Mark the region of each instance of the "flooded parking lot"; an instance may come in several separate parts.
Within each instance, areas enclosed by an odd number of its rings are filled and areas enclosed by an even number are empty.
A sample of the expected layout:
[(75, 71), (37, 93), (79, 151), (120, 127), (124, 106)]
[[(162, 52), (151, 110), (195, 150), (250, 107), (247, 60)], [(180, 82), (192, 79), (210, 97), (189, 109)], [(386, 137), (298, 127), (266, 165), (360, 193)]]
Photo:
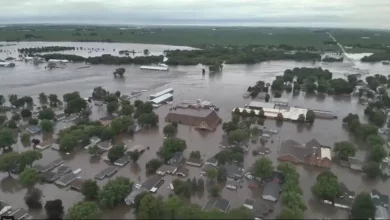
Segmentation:
[[(343, 77), (347, 73), (356, 73), (367, 70), (372, 74), (388, 74), (390, 66), (346, 62), (326, 64), (285, 61), (277, 61), (251, 65), (225, 65), (222, 73), (202, 75), (202, 65), (170, 67), (170, 72), (141, 71), (137, 65), (120, 66), (126, 68), (125, 79), (114, 78), (112, 72), (119, 66), (94, 65), (89, 68), (78, 69), (85, 64), (68, 63), (65, 69), (46, 70), (43, 64), (35, 67), (32, 63), (18, 62), (15, 68), (0, 68), (0, 94), (6, 95), (10, 94), (29, 95), (36, 98), (41, 92), (58, 94), (60, 98), (65, 93), (77, 91), (84, 97), (90, 96), (94, 87), (101, 86), (112, 92), (119, 90), (123, 95), (136, 91), (144, 91), (140, 99), (147, 100), (148, 95), (170, 87), (174, 89), (174, 97), (173, 104), (178, 104), (184, 100), (196, 101), (197, 99), (208, 100), (220, 108), (218, 113), (224, 122), (230, 121), (233, 107), (242, 107), (251, 101), (242, 97), (247, 88), (259, 80), (271, 83), (275, 76), (283, 74), (285, 69), (299, 67), (320, 67), (329, 69), (333, 74), (333, 78)], [(350, 112), (362, 115), (364, 107), (358, 104), (357, 99), (331, 96), (307, 96), (302, 93), (298, 96), (283, 94), (289, 101), (289, 105), (332, 111), (339, 117), (335, 120), (323, 120), (317, 119), (311, 127), (302, 127), (290, 122), (284, 122), (282, 126), (277, 126), (274, 120), (266, 120), (265, 126), (269, 128), (277, 128), (280, 132), (272, 137), (273, 142), (265, 145), (272, 150), (268, 156), (277, 164), (277, 151), (281, 141), (292, 139), (303, 143), (315, 138), (324, 145), (333, 146), (334, 142), (347, 140), (355, 142), (342, 127), (342, 118)], [(121, 168), (115, 176), (125, 176), (138, 183), (145, 181), (145, 163), (155, 156), (164, 139), (162, 131), (165, 124), (164, 119), (171, 106), (165, 104), (156, 110), (160, 120), (158, 128), (144, 130), (134, 135), (122, 135), (116, 140), (126, 142), (131, 139), (131, 146), (141, 144), (150, 147), (135, 164), (129, 164)], [(304, 198), (308, 203), (308, 209), (305, 213), (306, 218), (346, 218), (346, 212), (322, 204), (315, 200), (311, 193), (311, 187), (315, 182), (320, 169), (298, 166), (296, 167), (301, 176), (300, 183), (304, 193)], [(179, 125), (178, 137), (187, 141), (186, 158), (192, 150), (199, 150), (205, 159), (220, 151), (219, 144), (223, 133), (221, 124), (215, 132), (200, 132), (188, 126)], [(70, 155), (63, 154), (47, 148), (43, 153), (43, 159), (38, 163), (48, 163), (57, 158), (65, 159), (65, 164), (74, 169), (81, 168), (81, 178), (92, 178), (99, 172), (108, 166), (104, 160), (90, 160), (87, 151), (81, 150)], [(375, 188), (383, 193), (390, 194), (388, 183), (381, 180), (375, 181), (365, 181), (360, 173), (354, 173), (346, 168), (333, 164), (331, 169), (348, 188), (357, 192), (369, 190)], [(13, 206), (26, 208), (23, 198), (27, 190), (17, 184), (16, 177), (11, 178), (5, 173), (0, 173), (1, 198)], [(59, 188), (53, 184), (44, 184), (36, 186), (42, 190), (44, 196), (43, 200), (62, 199), (65, 209), (84, 198), (80, 193)], [(261, 193), (249, 189), (245, 180), (242, 187), (235, 191), (224, 188), (220, 196), (231, 201), (231, 207), (239, 207), (246, 198), (261, 198)], [(132, 212), (128, 207), (122, 206), (105, 213), (111, 218), (132, 218)], [(245, 167), (251, 166), (258, 157), (252, 156), (251, 151), (260, 144), (252, 144), (244, 159)], [(166, 175), (165, 182), (156, 193), (166, 196), (172, 192), (167, 187), (174, 177)], [(155, 45), (138, 45), (139, 50), (147, 48), (157, 54), (170, 47)], [(206, 202), (208, 193), (203, 196), (194, 196), (191, 201), (203, 206)], [(190, 169), (189, 178), (200, 178), (200, 168), (186, 166)], [(91, 117), (97, 119), (105, 115), (104, 107), (99, 110), (95, 108)], [(109, 47), (104, 50), (113, 50), (113, 44), (101, 44), (91, 43), (91, 47)], [(132, 45), (117, 44), (116, 49), (138, 49)], [(27, 149), (19, 143), (14, 146), (15, 150), (22, 151)], [(74, 43), (44, 43), (48, 45), (61, 45), (72, 46)], [(24, 43), (17, 47), (37, 46)], [(105, 179), (97, 182), (102, 185), (109, 180)], [(70, 124), (59, 123), (59, 127), (69, 126)], [(6, 57), (5, 53), (0, 53), (0, 59)], [(357, 155), (364, 158), (364, 150)], [(40, 217), (43, 213), (32, 213)], [(274, 213), (278, 213), (278, 204)]]

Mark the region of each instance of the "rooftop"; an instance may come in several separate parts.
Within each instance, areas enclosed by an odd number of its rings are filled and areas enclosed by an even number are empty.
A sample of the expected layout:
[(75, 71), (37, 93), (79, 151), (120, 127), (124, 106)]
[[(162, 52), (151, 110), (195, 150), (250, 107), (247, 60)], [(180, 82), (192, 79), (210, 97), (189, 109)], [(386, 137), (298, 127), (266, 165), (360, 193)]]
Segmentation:
[(168, 88), (166, 89), (161, 91), (154, 94), (149, 95), (152, 97), (159, 97), (167, 93), (173, 92), (174, 91), (173, 88)]
[(146, 181), (142, 183), (142, 186), (148, 190), (152, 189), (162, 178), (162, 176), (156, 174), (154, 175), (149, 177)]
[(263, 194), (264, 195), (269, 195), (277, 199), (279, 198), (280, 192), (280, 184), (276, 181), (272, 181), (270, 182), (266, 182), (264, 187)]
[(266, 108), (273, 109), (275, 105), (275, 103), (268, 102), (256, 101), (251, 101), (248, 106), (250, 108)]
[(165, 101), (173, 97), (173, 94), (168, 93), (166, 94), (165, 94), (151, 100), (152, 103), (156, 104), (160, 104), (160, 103)]
[(84, 185), (85, 181), (86, 180), (79, 179), (77, 179), (70, 184), (70, 188), (77, 191), (81, 191)]

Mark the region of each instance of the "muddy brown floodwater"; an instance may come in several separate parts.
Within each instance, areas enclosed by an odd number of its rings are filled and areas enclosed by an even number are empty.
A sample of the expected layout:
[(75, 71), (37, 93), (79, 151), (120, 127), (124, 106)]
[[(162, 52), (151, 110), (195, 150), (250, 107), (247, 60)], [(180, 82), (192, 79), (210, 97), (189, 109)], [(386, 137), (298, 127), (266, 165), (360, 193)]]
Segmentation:
[[(286, 68), (303, 67), (325, 67), (334, 73), (333, 78), (345, 78), (344, 74), (367, 71), (371, 74), (388, 74), (390, 66), (364, 64), (357, 61), (360, 55), (350, 55), (356, 62), (334, 63), (328, 64), (320, 62), (316, 63), (284, 61), (267, 62), (253, 65), (225, 65), (222, 74), (201, 75), (202, 66), (183, 66), (171, 67), (169, 72), (141, 71), (137, 65), (122, 65), (126, 70), (124, 79), (113, 78), (112, 72), (119, 66), (94, 65), (89, 68), (80, 69), (84, 64), (69, 64), (63, 69), (46, 70), (43, 64), (36, 66), (30, 63), (16, 62), (16, 68), (0, 68), (0, 94), (6, 95), (10, 94), (29, 95), (36, 98), (40, 92), (55, 93), (61, 97), (66, 92), (79, 91), (83, 97), (90, 96), (94, 87), (101, 86), (112, 92), (119, 90), (123, 94), (145, 90), (140, 99), (146, 100), (148, 95), (170, 87), (174, 88), (174, 105), (184, 100), (196, 101), (197, 99), (208, 100), (220, 108), (219, 114), (223, 121), (229, 121), (233, 107), (241, 107), (249, 103), (251, 99), (243, 99), (242, 96), (248, 87), (261, 80), (271, 83), (275, 76), (282, 74)], [(272, 137), (275, 142), (266, 144), (272, 151), (269, 156), (277, 166), (277, 152), (279, 141), (293, 139), (303, 143), (315, 138), (325, 145), (333, 146), (334, 142), (348, 140), (356, 143), (342, 127), (341, 119), (350, 112), (363, 115), (363, 108), (355, 98), (346, 98), (331, 96), (306, 96), (303, 92), (298, 96), (284, 93), (283, 97), (288, 97), (291, 106), (296, 106), (333, 111), (338, 115), (338, 120), (316, 120), (313, 126), (301, 128), (291, 122), (284, 122), (282, 126), (277, 127), (274, 120), (266, 120), (265, 125), (270, 128), (279, 128), (279, 134)], [(136, 164), (129, 164), (120, 169), (115, 176), (126, 176), (136, 183), (140, 177), (142, 183), (145, 179), (145, 162), (156, 157), (156, 153), (163, 141), (162, 129), (165, 125), (164, 118), (171, 106), (165, 105), (156, 110), (160, 118), (159, 128), (145, 130), (132, 136), (122, 134), (118, 141), (132, 140), (132, 144), (142, 144), (151, 148), (140, 157)], [(321, 170), (309, 167), (297, 166), (300, 177), (300, 184), (309, 208), (305, 213), (305, 218), (346, 218), (347, 212), (321, 204), (313, 198), (310, 189)], [(186, 157), (193, 150), (201, 150), (202, 156), (206, 158), (220, 151), (219, 144), (223, 132), (221, 126), (214, 132), (200, 132), (188, 126), (179, 125), (178, 137), (186, 140), (188, 148), (185, 152)], [(103, 160), (91, 161), (86, 151), (82, 150), (69, 155), (64, 155), (47, 148), (43, 153), (42, 164), (61, 156), (72, 169), (82, 168), (81, 178), (91, 178), (108, 165)], [(367, 181), (359, 174), (334, 164), (331, 169), (348, 188), (357, 192), (366, 191), (376, 188), (383, 193), (390, 194), (387, 181)], [(21, 43), (11, 47), (11, 51), (17, 48), (51, 45), (78, 46), (89, 48), (103, 48), (107, 51), (126, 49), (142, 50), (147, 49), (154, 54), (160, 54), (163, 50), (176, 47), (152, 45), (122, 44), (35, 42), (33, 43)], [(23, 198), (27, 190), (19, 185), (16, 176), (8, 177), (6, 173), (0, 173), (0, 198), (16, 208), (26, 208)], [(53, 184), (44, 184), (36, 186), (43, 191), (43, 204), (46, 200), (61, 199), (66, 209), (84, 198), (80, 193), (59, 188)], [(231, 201), (231, 207), (237, 207), (243, 204), (245, 198), (261, 198), (261, 192), (250, 190), (244, 180), (243, 187), (235, 191), (224, 188), (220, 196)], [(106, 218), (133, 218), (132, 210), (124, 205), (105, 212)], [(166, 175), (164, 183), (156, 194), (166, 196), (171, 192), (167, 187), (174, 177)], [(258, 158), (249, 153), (257, 146), (253, 144), (243, 160), (247, 169)], [(204, 205), (208, 198), (207, 192), (202, 196), (192, 197), (191, 202)], [(97, 119), (105, 115), (104, 106), (101, 110), (94, 107), (92, 118)], [(189, 178), (200, 177), (200, 168), (188, 167), (190, 171)], [(18, 143), (13, 146), (16, 151), (22, 151), (30, 149)], [(280, 204), (275, 204), (276, 210), (269, 218), (273, 217), (280, 211)], [(30, 212), (36, 217), (44, 216), (44, 212)], [(7, 58), (9, 51), (0, 53), (0, 59)], [(87, 56), (101, 55), (102, 51), (93, 53), (81, 54)], [(70, 124), (59, 123), (56, 128), (57, 132), (61, 128)], [(365, 152), (360, 150), (357, 157), (364, 158)], [(107, 180), (98, 181), (102, 186)]]

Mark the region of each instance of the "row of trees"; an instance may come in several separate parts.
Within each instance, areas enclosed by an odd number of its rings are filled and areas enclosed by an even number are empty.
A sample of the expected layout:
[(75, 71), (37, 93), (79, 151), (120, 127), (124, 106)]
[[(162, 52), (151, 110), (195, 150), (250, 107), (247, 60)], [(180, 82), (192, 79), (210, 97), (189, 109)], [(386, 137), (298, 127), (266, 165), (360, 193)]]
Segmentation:
[(363, 62), (377, 62), (390, 60), (390, 52), (386, 51), (384, 52), (377, 52), (372, 54), (368, 56), (364, 56), (361, 60)]
[[(324, 70), (321, 68), (307, 68), (294, 68), (293, 70), (289, 69), (285, 70), (284, 75), (276, 77), (271, 86), (272, 90), (279, 91), (286, 90), (287, 92), (291, 92), (291, 90), (298, 91), (304, 86), (306, 93), (314, 93), (317, 91), (318, 93), (339, 94), (349, 94), (353, 91), (356, 82), (351, 82), (340, 78), (336, 79), (332, 79), (332, 73), (328, 70)], [(293, 83), (293, 86), (290, 84)]]
[(364, 114), (369, 117), (368, 118), (370, 122), (371, 123), (379, 127), (382, 127), (385, 123), (387, 118), (385, 113), (381, 110), (376, 108), (370, 107), (372, 106), (367, 106), (365, 110), (364, 109)]
[(285, 60), (308, 61), (313, 61), (320, 60), (321, 58), (320, 54), (307, 52), (298, 52), (294, 54), (289, 54), (282, 50), (272, 50), (266, 49), (261, 46), (232, 46), (228, 47), (218, 46), (211, 46), (201, 50), (173, 50), (165, 51), (167, 57), (169, 58), (166, 63), (170, 65), (196, 65), (200, 63), (204, 65), (214, 65), (215, 63), (240, 64), (251, 64), (274, 60)]
[[(341, 197), (346, 195), (342, 195), (342, 184), (339, 183), (336, 175), (330, 171), (324, 171), (317, 176), (317, 180), (315, 184), (312, 188), (313, 195), (322, 200), (327, 200), (333, 203), (337, 197)], [(376, 208), (371, 198), (370, 194), (363, 192), (356, 196), (353, 202), (350, 214), (353, 219), (374, 219), (375, 215)]]
[[(355, 114), (350, 114), (343, 119), (343, 121), (348, 127), (350, 132), (357, 137), (362, 139), (368, 146), (369, 156), (368, 154), (367, 160), (363, 167), (363, 170), (369, 178), (374, 178), (381, 175), (380, 162), (381, 164), (382, 159), (386, 157), (387, 153), (384, 147), (385, 141), (378, 133), (378, 127), (374, 125), (365, 124), (361, 124), (359, 120), (359, 116)], [(344, 159), (347, 155), (353, 156), (352, 150), (351, 146), (345, 146), (345, 143), (342, 144), (344, 145), (340, 150), (348, 152), (343, 154)]]
[(204, 181), (202, 178), (199, 178), (198, 181), (195, 177), (191, 180), (192, 179), (187, 179), (187, 181), (185, 181), (178, 179), (173, 180), (172, 184), (173, 184), (174, 189), (174, 193), (175, 195), (185, 199), (190, 199), (192, 195), (193, 195), (198, 192), (203, 194), (205, 186)]
[(74, 62), (86, 62), (92, 64), (118, 65), (129, 64), (136, 64), (143, 65), (148, 64), (159, 63), (163, 62), (164, 56), (160, 55), (161, 56), (140, 56), (132, 58), (130, 57), (121, 57), (115, 56), (108, 54), (104, 54), (100, 56), (86, 58), (81, 56), (70, 54), (63, 54), (54, 53), (50, 54), (38, 55), (48, 60), (53, 59), (68, 60)]
[(22, 48), (18, 48), (18, 52), (24, 54), (31, 54), (47, 52), (55, 52), (62, 51), (73, 50), (77, 49), (75, 47), (63, 46), (43, 46), (45, 47), (40, 47)]
[(84, 184), (82, 189), (82, 193), (87, 201), (76, 203), (68, 209), (67, 219), (94, 219), (99, 218), (102, 212), (102, 209), (111, 209), (122, 203), (126, 197), (126, 196), (130, 194), (132, 190), (133, 184), (128, 178), (124, 177), (118, 177), (114, 180), (110, 180), (100, 189), (96, 181), (92, 180), (87, 180)]
[[(42, 158), (42, 154), (40, 151), (34, 150), (31, 150), (20, 153), (16, 152), (11, 152), (3, 154), (0, 158), (0, 171), (4, 172), (8, 172), (9, 176), (11, 175), (11, 171), (13, 170), (18, 171), (24, 171), (26, 167), (32, 167), (33, 162), (38, 160)], [(30, 174), (30, 170), (26, 172)], [(32, 185), (30, 184), (23, 184), (26, 185)]]
[(280, 213), (278, 217), (280, 219), (303, 219), (303, 213), (307, 208), (306, 204), (302, 197), (303, 192), (299, 185), (299, 177), (300, 177), (295, 168), (292, 164), (288, 163), (281, 163), (277, 166), (277, 170), (283, 174), (285, 178), (285, 182), (283, 183), (282, 190), (281, 199), (283, 206), (283, 208)]

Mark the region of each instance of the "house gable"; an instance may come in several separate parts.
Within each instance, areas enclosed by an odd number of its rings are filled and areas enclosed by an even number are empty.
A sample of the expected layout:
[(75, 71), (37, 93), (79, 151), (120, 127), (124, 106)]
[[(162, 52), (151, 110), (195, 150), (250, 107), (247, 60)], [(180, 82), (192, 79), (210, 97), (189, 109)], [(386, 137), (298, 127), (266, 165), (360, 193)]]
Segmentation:
[(293, 162), (295, 163), (304, 162), (298, 159), (298, 158), (291, 154), (282, 154), (284, 155), (280, 155), (278, 158), (278, 160), (285, 161)]

